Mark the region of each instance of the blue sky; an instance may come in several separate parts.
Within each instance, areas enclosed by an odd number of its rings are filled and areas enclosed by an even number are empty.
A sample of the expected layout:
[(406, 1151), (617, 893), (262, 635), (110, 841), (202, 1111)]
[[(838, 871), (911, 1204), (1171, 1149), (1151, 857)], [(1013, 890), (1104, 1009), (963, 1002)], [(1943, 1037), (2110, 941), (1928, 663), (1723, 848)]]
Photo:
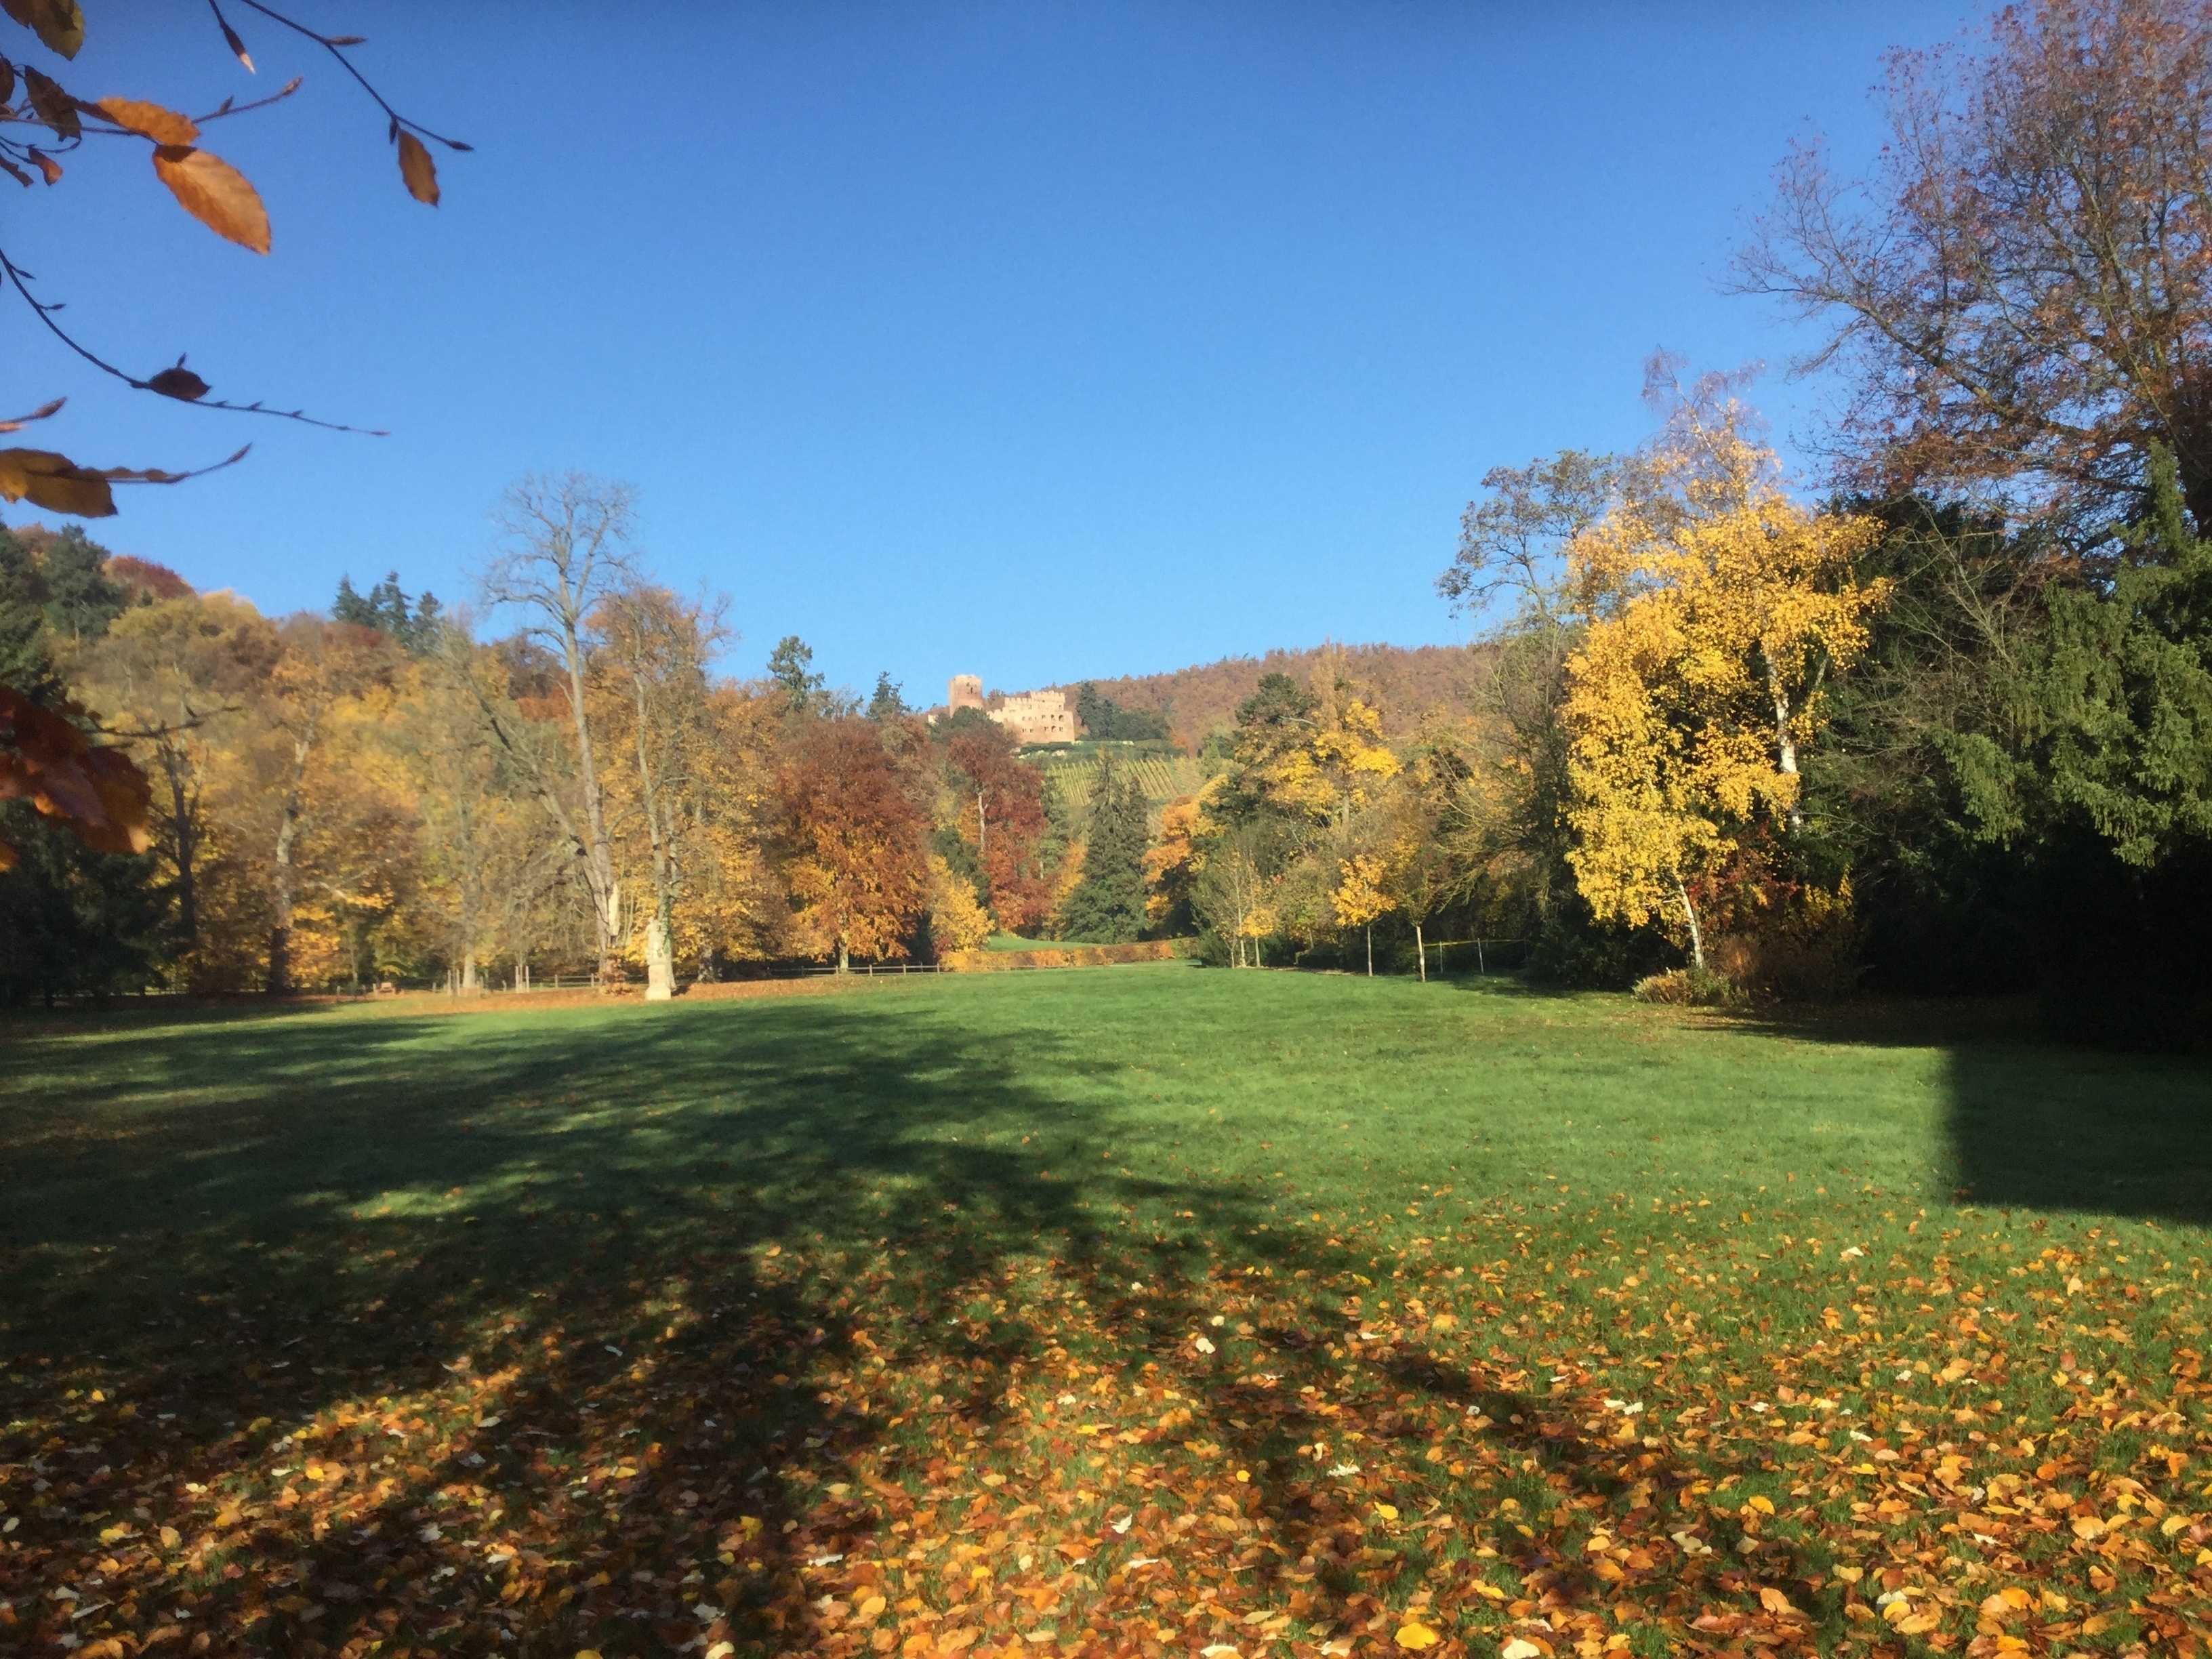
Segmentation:
[[(266, 260), (216, 240), (170, 205), (137, 149), (87, 146), (59, 188), (21, 199), (5, 244), (90, 345), (144, 374), (184, 351), (218, 392), (392, 429), (377, 440), (181, 408), (98, 383), (18, 313), (9, 339), (16, 403), (72, 397), (41, 439), (94, 464), (186, 465), (255, 441), (246, 465), (177, 489), (131, 490), (100, 538), (276, 611), (326, 604), (342, 572), (465, 599), (501, 488), (525, 470), (574, 468), (635, 483), (647, 556), (665, 580), (731, 594), (734, 672), (754, 672), (781, 635), (801, 634), (832, 679), (864, 690), (884, 667), (924, 703), (957, 671), (1009, 690), (1338, 639), (1419, 643), (1465, 637), (1432, 591), (1464, 505), (1489, 465), (1640, 439), (1639, 361), (1662, 343), (1705, 366), (1787, 359), (1796, 337), (1763, 302), (1720, 295), (1715, 283), (1790, 138), (1822, 131), (1855, 166), (1880, 142), (1869, 89), (1884, 46), (1942, 40), (1975, 14), (1942, 4), (1123, 3), (420, 5), (300, 2), (303, 20), (371, 37), (356, 60), (403, 110), (477, 147), (440, 160), (446, 200), (434, 212), (405, 198), (378, 116), (329, 64), (247, 14), (234, 18), (262, 67), (249, 81), (195, 7), (97, 7), (70, 88), (201, 110), (307, 76), (289, 106), (210, 126), (203, 141), (256, 180), (275, 224)], [(1814, 415), (1821, 388), (1772, 378), (1759, 391), (1784, 437)]]

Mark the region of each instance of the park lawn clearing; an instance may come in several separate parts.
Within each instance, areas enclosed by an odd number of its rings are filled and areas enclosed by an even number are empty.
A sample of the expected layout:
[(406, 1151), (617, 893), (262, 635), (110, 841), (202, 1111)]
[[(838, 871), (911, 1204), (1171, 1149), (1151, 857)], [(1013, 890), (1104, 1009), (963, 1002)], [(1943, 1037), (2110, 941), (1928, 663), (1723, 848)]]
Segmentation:
[(2212, 1077), (2202, 1065), (2042, 1048), (1956, 1010), (1871, 1011), (1810, 1024), (1735, 1022), (1473, 979), (1432, 984), (1155, 964), (1053, 974), (876, 981), (802, 998), (425, 1018), (417, 1006), (193, 1018), (88, 1016), (14, 1031), (0, 1112), (9, 1200), (0, 1218), (0, 1652), (643, 1653), (1475, 1653), (1525, 1659), (1674, 1651), (2196, 1652), (2212, 1598), (2212, 1447), (2203, 1368)]

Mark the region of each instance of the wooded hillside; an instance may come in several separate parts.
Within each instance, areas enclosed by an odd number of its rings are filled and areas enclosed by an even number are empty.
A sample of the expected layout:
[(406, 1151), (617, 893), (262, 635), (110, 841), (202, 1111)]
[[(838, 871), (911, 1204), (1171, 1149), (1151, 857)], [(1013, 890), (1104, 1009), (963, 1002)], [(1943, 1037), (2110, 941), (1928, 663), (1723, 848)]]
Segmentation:
[(1461, 705), (1480, 675), (1481, 656), (1466, 647), (1432, 646), (1406, 647), (1380, 643), (1270, 651), (1261, 656), (1231, 657), (1170, 672), (1091, 680), (1097, 690), (1122, 707), (1157, 710), (1168, 719), (1175, 741), (1194, 754), (1208, 734), (1232, 728), (1237, 707), (1254, 695), (1262, 675), (1282, 672), (1304, 684), (1312, 678), (1326, 653), (1341, 653), (1344, 673), (1354, 683), (1376, 693), (1387, 713), (1386, 727), (1394, 736), (1414, 730), (1432, 712)]

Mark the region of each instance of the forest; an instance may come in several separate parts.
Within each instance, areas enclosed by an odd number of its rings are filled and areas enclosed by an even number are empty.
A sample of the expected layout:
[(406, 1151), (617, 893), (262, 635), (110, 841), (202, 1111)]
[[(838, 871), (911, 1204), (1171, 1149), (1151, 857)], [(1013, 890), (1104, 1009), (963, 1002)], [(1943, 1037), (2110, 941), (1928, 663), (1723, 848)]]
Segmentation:
[[(931, 962), (1000, 934), (1097, 942), (1176, 936), (1217, 964), (1426, 972), (1431, 942), (1500, 941), (1534, 978), (1698, 1004), (1912, 993), (2039, 992), (2064, 1029), (2099, 1040), (2185, 1047), (2212, 1024), (2203, 928), (2212, 912), (2212, 441), (2205, 19), (2185, 8), (2053, 6), (1996, 19), (1982, 56), (1894, 54), (1885, 93), (1894, 140), (1865, 178), (1842, 178), (1817, 145), (1792, 151), (1730, 269), (1732, 283), (1826, 330), (1807, 364), (1842, 390), (1815, 477), (1787, 472), (1750, 399), (1756, 371), (1697, 373), (1662, 352), (1646, 368), (1650, 437), (1623, 454), (1571, 449), (1486, 473), (1437, 586), (1474, 636), (1439, 662), (1340, 647), (1071, 690), (1091, 741), (1044, 764), (977, 711), (926, 721), (885, 675), (866, 698), (827, 686), (800, 639), (783, 640), (757, 681), (724, 674), (737, 602), (665, 586), (634, 551), (629, 489), (574, 473), (526, 477), (506, 495), (501, 553), (471, 573), (465, 605), (344, 582), (328, 613), (283, 616), (27, 522), (0, 541), (0, 823), (11, 866), (0, 879), (0, 995), (15, 1001), (139, 991), (284, 994), (410, 981), (473, 992), (571, 975), (654, 994), (779, 965)], [(1170, 746), (1195, 763), (1194, 792), (1148, 800), (1135, 760)]]

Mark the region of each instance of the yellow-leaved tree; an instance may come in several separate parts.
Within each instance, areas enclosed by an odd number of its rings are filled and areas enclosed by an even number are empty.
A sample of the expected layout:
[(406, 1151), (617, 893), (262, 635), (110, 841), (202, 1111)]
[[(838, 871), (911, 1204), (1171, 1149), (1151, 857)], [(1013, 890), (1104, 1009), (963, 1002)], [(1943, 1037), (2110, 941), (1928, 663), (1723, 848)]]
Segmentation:
[(1821, 682), (1865, 649), (1865, 617), (1884, 601), (1886, 585), (1856, 580), (1854, 563), (1879, 535), (1869, 518), (1808, 512), (1784, 493), (1773, 453), (1748, 434), (1751, 420), (1725, 376), (1706, 375), (1686, 392), (1662, 359), (1654, 374), (1669, 415), (1640, 487), (1575, 538), (1569, 550), (1570, 586), (1588, 631), (1570, 663), (1565, 716), (1570, 743), (1571, 862), (1579, 890), (1600, 919), (1678, 927), (1698, 967), (1706, 965), (1694, 890), (1762, 820), (1794, 831), (1801, 819), (1799, 756), (1819, 732)]
[(929, 930), (932, 945), (939, 961), (948, 954), (979, 949), (988, 941), (994, 927), (990, 915), (976, 899), (974, 887), (968, 880), (953, 872), (944, 858), (933, 852), (927, 855)]
[(1367, 975), (1373, 977), (1372, 921), (1397, 908), (1397, 899), (1386, 889), (1387, 867), (1382, 858), (1360, 852), (1340, 861), (1340, 881), (1330, 895), (1332, 908), (1339, 926), (1362, 928), (1365, 937)]

